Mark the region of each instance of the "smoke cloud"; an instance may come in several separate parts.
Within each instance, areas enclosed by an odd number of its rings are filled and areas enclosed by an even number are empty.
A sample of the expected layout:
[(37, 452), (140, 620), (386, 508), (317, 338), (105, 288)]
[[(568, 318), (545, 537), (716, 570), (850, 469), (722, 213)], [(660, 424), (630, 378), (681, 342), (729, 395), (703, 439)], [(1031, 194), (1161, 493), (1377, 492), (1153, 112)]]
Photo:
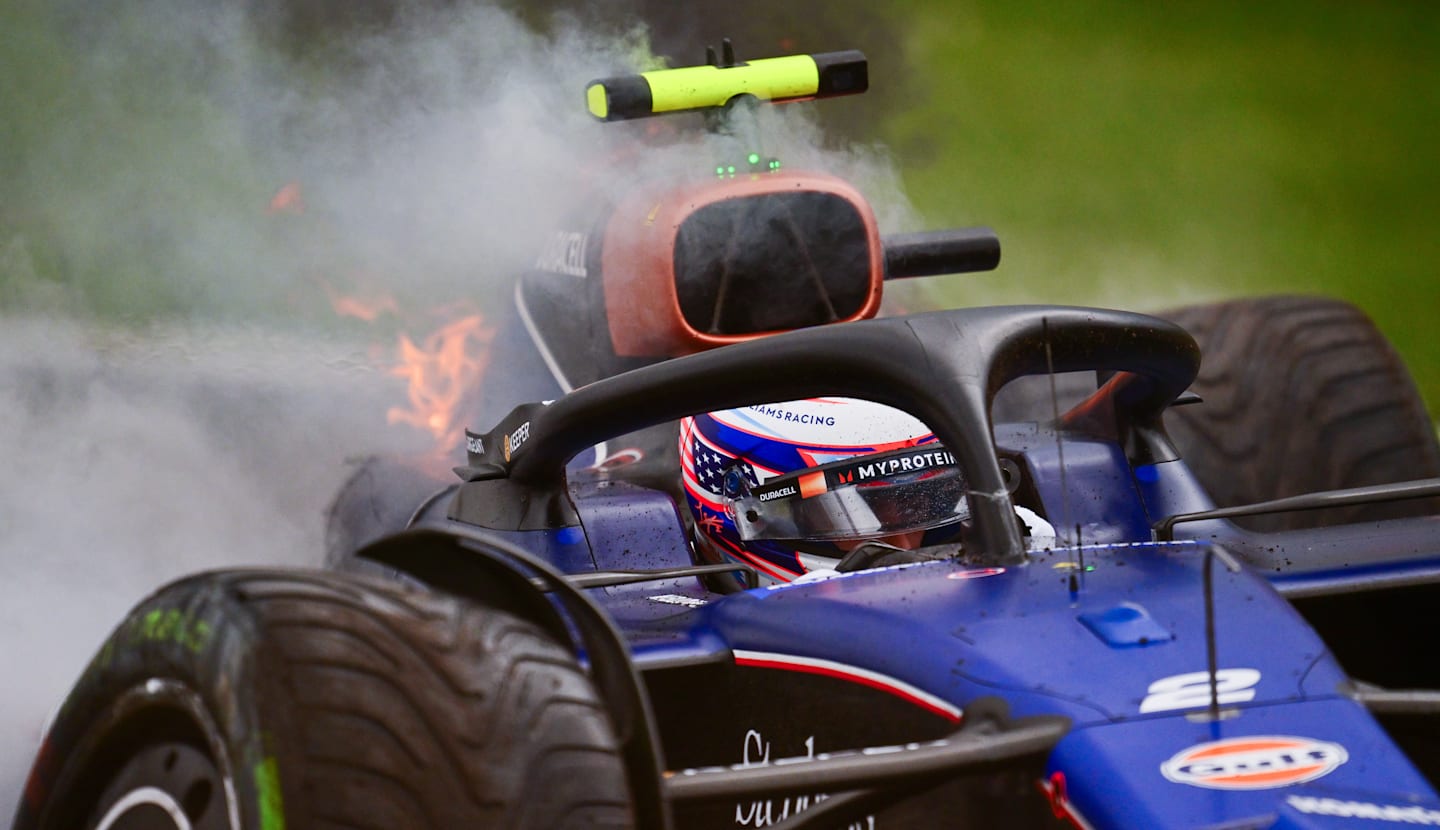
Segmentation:
[[(324, 15), (296, 34), (297, 3), (205, 4), (166, 0), (103, 4), (17, 0), (0, 7), (0, 75), (12, 79), (0, 91), (0, 327), (0, 586), (0, 657), (10, 669), (0, 730), (0, 816), (11, 815), (45, 721), (105, 636), (135, 602), (166, 581), (197, 570), (241, 564), (311, 565), (320, 561), (324, 509), (347, 473), (345, 460), (378, 452), (419, 452), (429, 437), (384, 421), (386, 408), (403, 403), (403, 384), (385, 371), (396, 331), (438, 324), (437, 306), (490, 310), (508, 300), (510, 277), (533, 258), (543, 234), (570, 210), (579, 194), (624, 186), (640, 175), (670, 176), (713, 166), (716, 139), (680, 133), (643, 145), (643, 126), (595, 124), (582, 109), (585, 82), (655, 66), (650, 30), (615, 16), (603, 31), (560, 13), (529, 21), (497, 6), (399, 4), (380, 17), (329, 29)], [(915, 229), (894, 170), (880, 149), (830, 146), (806, 107), (765, 109), (767, 153), (846, 176), (871, 196), (886, 231)], [(329, 301), (338, 293), (394, 298), (393, 310), (372, 327), (336, 316)], [(704, 42), (687, 41), (675, 64), (696, 63)]]

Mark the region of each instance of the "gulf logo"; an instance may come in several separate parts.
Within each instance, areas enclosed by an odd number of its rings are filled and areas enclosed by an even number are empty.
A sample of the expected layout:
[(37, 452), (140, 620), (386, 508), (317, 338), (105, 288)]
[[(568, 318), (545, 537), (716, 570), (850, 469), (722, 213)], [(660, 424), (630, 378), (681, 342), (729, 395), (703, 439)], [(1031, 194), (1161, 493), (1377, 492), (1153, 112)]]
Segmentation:
[(1169, 781), (1205, 788), (1231, 790), (1253, 790), (1277, 788), (1313, 780), (1327, 775), (1348, 760), (1348, 751), (1339, 744), (1292, 736), (1247, 736), (1200, 744), (1184, 749), (1162, 764), (1160, 770)]

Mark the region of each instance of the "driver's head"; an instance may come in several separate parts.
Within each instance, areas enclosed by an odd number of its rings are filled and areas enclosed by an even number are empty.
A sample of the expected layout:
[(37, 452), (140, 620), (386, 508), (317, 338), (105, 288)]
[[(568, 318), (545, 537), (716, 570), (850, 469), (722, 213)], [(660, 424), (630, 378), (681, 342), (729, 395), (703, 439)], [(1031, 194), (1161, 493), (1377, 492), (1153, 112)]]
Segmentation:
[(964, 481), (954, 459), (921, 421), (890, 407), (855, 399), (823, 398), (741, 408), (687, 418), (681, 424), (680, 446), (684, 487), (696, 526), (698, 553), (708, 562), (737, 561), (749, 564), (770, 580), (789, 581), (812, 569), (833, 567), (847, 551), (868, 540), (906, 548), (918, 547), (927, 531), (958, 523), (969, 516)]

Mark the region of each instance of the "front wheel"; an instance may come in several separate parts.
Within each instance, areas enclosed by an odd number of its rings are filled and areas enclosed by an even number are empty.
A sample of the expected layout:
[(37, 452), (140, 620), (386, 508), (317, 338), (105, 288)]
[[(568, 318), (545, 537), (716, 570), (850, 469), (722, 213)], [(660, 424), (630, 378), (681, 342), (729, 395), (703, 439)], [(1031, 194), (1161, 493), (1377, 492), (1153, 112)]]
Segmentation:
[(575, 657), (538, 628), (507, 613), (353, 576), (320, 572), (236, 571), (201, 575), (170, 585), (143, 603), (114, 631), (60, 711), (31, 774), (15, 829), (163, 830), (273, 830), (280, 827), (445, 828), (631, 827), (633, 821), (623, 762), (607, 714)]

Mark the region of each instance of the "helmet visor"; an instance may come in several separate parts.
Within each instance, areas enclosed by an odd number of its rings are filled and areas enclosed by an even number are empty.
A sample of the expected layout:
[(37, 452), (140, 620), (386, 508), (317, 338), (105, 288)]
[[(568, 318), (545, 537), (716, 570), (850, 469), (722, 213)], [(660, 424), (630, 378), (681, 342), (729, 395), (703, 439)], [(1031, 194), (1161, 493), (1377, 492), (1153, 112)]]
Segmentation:
[(812, 468), (769, 480), (728, 503), (742, 540), (832, 540), (865, 539), (934, 528), (968, 518), (966, 483), (952, 455), (937, 443), (884, 453), (873, 454)]

